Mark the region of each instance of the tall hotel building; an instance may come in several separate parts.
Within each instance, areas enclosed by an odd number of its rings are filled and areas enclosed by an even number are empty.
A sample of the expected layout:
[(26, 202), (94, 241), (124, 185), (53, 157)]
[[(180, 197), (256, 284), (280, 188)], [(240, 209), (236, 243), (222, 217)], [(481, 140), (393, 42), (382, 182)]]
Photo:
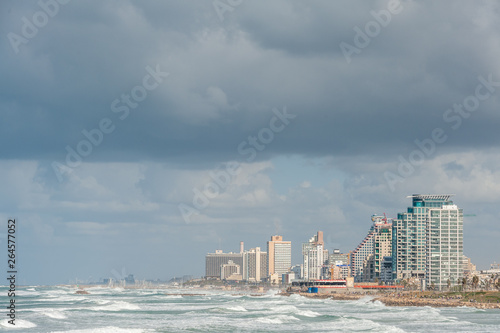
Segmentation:
[(268, 277), (274, 274), (278, 275), (279, 280), (281, 280), (283, 274), (288, 272), (291, 266), (291, 241), (283, 241), (282, 236), (275, 235), (277, 236), (271, 236), (271, 240), (267, 242), (268, 264)]
[(355, 280), (356, 281), (363, 281), (363, 267), (367, 258), (374, 253), (374, 244), (375, 246), (374, 239), (379, 232), (382, 226), (387, 225), (387, 219), (381, 216), (373, 215), (371, 219), (373, 223), (369, 230), (367, 235), (361, 242), (353, 252), (352, 250), (351, 259), (351, 273)]
[(426, 234), (427, 241), (426, 254), (427, 259), (426, 268), (426, 282), (427, 286), (433, 286), (440, 290), (447, 288), (448, 278), (452, 284), (458, 279), (462, 279), (463, 275), (463, 211), (450, 202), (450, 204), (444, 204), (439, 208), (433, 208), (429, 209), (429, 213)]
[(407, 212), (398, 214), (398, 218), (393, 221), (392, 265), (395, 279), (416, 278), (425, 279), (428, 287), (433, 285), (440, 289), (447, 285), (447, 280), (455, 281), (463, 275), (462, 265), (463, 251), (463, 212), (450, 199), (451, 195), (424, 195), (416, 194), (408, 197), (412, 199), (412, 206), (407, 208)]
[(311, 238), (308, 243), (302, 243), (302, 251), (304, 263), (303, 264), (303, 278), (306, 280), (311, 280), (320, 279), (322, 276), (323, 266), (327, 265), (328, 261), (328, 250), (324, 250), (323, 231), (318, 231), (316, 235)]
[(221, 278), (221, 269), (222, 265), (228, 264), (230, 260), (231, 261), (242, 269), (243, 265), (243, 253), (225, 253), (221, 250), (216, 250), (215, 253), (208, 253), (206, 256), (206, 269), (205, 278)]
[(392, 280), (392, 267), (389, 267), (389, 272), (383, 272), (385, 263), (385, 267), (388, 264), (383, 262), (389, 260), (386, 258), (392, 256), (392, 224), (387, 222), (385, 218), (380, 217), (382, 222), (381, 224), (376, 223), (373, 238), (373, 253), (368, 256), (363, 263), (363, 272), (362, 277), (363, 281), (371, 282), (377, 280), (387, 282)]
[(260, 247), (256, 247), (251, 249), (248, 251), (243, 252), (243, 280), (248, 281), (255, 282), (259, 282), (266, 278), (268, 269), (267, 266), (267, 253), (260, 250)]

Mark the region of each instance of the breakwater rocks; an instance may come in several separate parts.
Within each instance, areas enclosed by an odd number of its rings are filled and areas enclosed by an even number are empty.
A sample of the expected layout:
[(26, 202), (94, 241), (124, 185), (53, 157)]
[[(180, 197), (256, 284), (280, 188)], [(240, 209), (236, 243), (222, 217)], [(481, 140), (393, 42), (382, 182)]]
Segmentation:
[(481, 309), (500, 309), (500, 303), (487, 303), (469, 302), (458, 299), (431, 299), (421, 298), (399, 297), (386, 297), (377, 297), (373, 299), (373, 301), (377, 300), (388, 306), (420, 306), (443, 307), (459, 307), (464, 306), (469, 307), (473, 307)]
[[(379, 301), (387, 306), (420, 306), (443, 307), (474, 307), (480, 309), (500, 309), (500, 303), (488, 303), (472, 302), (461, 299), (453, 298), (427, 298), (413, 297), (405, 295), (397, 295), (393, 296), (370, 294), (371, 295), (363, 294), (348, 294), (344, 293), (330, 294), (298, 293), (299, 295), (311, 298), (341, 300), (357, 300), (367, 296), (373, 297), (370, 302)], [(278, 294), (282, 296), (290, 296), (292, 293), (285, 292)]]

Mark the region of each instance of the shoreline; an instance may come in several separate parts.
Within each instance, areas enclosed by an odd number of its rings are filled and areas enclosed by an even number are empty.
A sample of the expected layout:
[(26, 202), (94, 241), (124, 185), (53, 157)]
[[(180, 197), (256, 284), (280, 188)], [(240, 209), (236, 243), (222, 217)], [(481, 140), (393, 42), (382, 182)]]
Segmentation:
[[(463, 299), (451, 298), (432, 298), (412, 297), (408, 295), (390, 296), (386, 295), (366, 294), (322, 294), (300, 293), (295, 293), (305, 297), (321, 299), (328, 299), (346, 301), (352, 301), (361, 299), (365, 297), (373, 297), (370, 301), (372, 302), (379, 301), (387, 306), (397, 306), (401, 307), (412, 306), (451, 307), (470, 307), (480, 309), (500, 309), (500, 303), (489, 303), (464, 301)], [(290, 296), (294, 293), (280, 293), (281, 296)]]
[[(410, 306), (451, 307), (467, 307), (481, 309), (500, 309), (500, 294), (496, 293), (497, 302), (482, 302), (475, 297), (482, 292), (470, 292), (450, 294), (445, 292), (439, 293), (422, 293), (407, 291), (395, 294), (373, 293), (318, 293), (296, 292), (286, 292), (282, 291), (277, 293), (277, 295), (284, 296), (290, 296), (294, 293), (305, 297), (321, 299), (328, 299), (344, 301), (353, 301), (361, 299), (365, 297), (371, 297), (371, 302), (379, 301), (387, 306), (397, 306), (401, 307)], [(247, 294), (253, 296), (261, 296), (265, 294), (263, 291), (251, 290), (246, 290), (243, 294)], [(194, 296), (200, 296), (205, 294), (185, 292), (168, 294), (169, 295)], [(174, 290), (179, 290), (179, 288), (172, 288), (168, 286), (156, 286), (151, 289)], [(96, 287), (104, 287), (96, 285), (79, 285), (80, 289)], [(124, 289), (144, 289), (144, 287), (138, 286), (125, 286)], [(192, 292), (207, 290), (215, 290), (210, 288), (193, 288)], [(69, 285), (65, 286), (77, 288), (76, 285)], [(229, 289), (235, 293), (238, 289)], [(221, 290), (225, 292), (230, 290)]]

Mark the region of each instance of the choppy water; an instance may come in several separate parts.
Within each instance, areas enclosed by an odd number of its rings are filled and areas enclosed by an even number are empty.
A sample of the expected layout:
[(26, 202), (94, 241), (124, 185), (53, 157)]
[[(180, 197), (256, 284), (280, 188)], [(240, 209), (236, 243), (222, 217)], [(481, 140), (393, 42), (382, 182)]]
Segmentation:
[[(355, 301), (340, 301), (311, 299), (298, 296), (282, 297), (270, 293), (262, 297), (248, 296), (234, 296), (229, 293), (198, 291), (166, 290), (140, 290), (100, 288), (87, 289), (91, 295), (75, 295), (76, 289), (60, 287), (22, 287), (16, 297), (17, 309), (16, 332), (122, 333), (163, 332), (444, 332), (500, 332), (500, 311), (469, 308), (387, 307), (379, 302), (370, 302), (368, 298)], [(1, 310), (0, 331), (14, 330), (6, 318), (7, 293), (4, 286), (0, 291)], [(165, 293), (204, 292), (206, 296), (170, 296)]]

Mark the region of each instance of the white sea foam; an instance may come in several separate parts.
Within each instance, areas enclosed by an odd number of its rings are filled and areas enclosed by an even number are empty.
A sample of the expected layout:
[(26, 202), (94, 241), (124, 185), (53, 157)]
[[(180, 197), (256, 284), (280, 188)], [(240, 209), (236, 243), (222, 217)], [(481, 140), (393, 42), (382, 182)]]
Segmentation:
[(108, 300), (102, 299), (95, 299), (97, 300), (92, 300), (96, 303), (100, 305), (103, 305), (108, 304), (112, 301)]
[(293, 316), (287, 315), (275, 315), (277, 316), (272, 316), (257, 318), (256, 321), (261, 323), (268, 324), (281, 324), (299, 321), (301, 320)]
[(375, 298), (372, 296), (364, 296), (359, 299), (352, 302), (359, 303), (363, 303), (368, 304)]
[(138, 305), (132, 304), (128, 302), (122, 301), (116, 301), (109, 304), (103, 306), (93, 307), (89, 309), (96, 311), (112, 311), (114, 312), (126, 310), (140, 310), (140, 308)]
[(15, 319), (15, 325), (13, 325), (8, 322), (9, 320), (10, 319), (6, 319), (1, 321), (0, 322), (0, 326), (5, 328), (14, 330), (26, 328), (32, 328), (37, 327), (37, 325), (29, 321), (20, 319)]
[(87, 329), (83, 329), (64, 331), (53, 331), (50, 333), (138, 333), (153, 332), (153, 330), (139, 329), (121, 328), (113, 326), (106, 326), (108, 327), (95, 328)]
[(40, 313), (48, 317), (55, 319), (67, 319), (67, 317), (64, 313), (63, 311), (68, 310), (70, 309), (68, 308), (60, 308), (56, 310), (52, 309), (32, 309), (31, 311), (35, 312)]
[(271, 311), (275, 313), (280, 313), (293, 314), (305, 317), (317, 317), (321, 315), (320, 313), (310, 310), (303, 310), (296, 307), (298, 306), (290, 305), (280, 305), (275, 307), (271, 308)]
[(368, 319), (364, 319), (352, 318), (344, 316), (341, 316), (340, 320), (335, 322), (335, 327), (340, 331), (353, 329), (351, 328), (355, 327), (357, 331), (373, 331), (382, 333), (383, 332), (406, 332), (402, 329), (394, 326), (388, 325), (383, 325), (372, 320)]
[(222, 297), (226, 298), (237, 299), (241, 298), (247, 295), (239, 294), (225, 294), (227, 295), (222, 295)]
[(299, 310), (295, 313), (298, 315), (308, 317), (317, 317), (321, 315), (322, 314), (309, 310)]
[[(185, 292), (180, 290), (160, 290), (158, 294), (149, 295), (149, 290), (140, 291), (128, 289), (117, 293), (115, 289), (107, 288), (97, 288), (88, 295), (74, 295), (74, 288), (61, 288), (33, 287), (35, 291), (22, 289), (29, 293), (42, 292), (42, 296), (23, 300), (25, 307), (20, 307), (19, 317), (28, 322), (16, 321), (21, 328), (18, 332), (49, 333), (141, 333), (161, 331), (178, 332), (194, 331), (201, 332), (243, 331), (248, 332), (268, 330), (273, 325), (281, 332), (352, 332), (357, 331), (398, 333), (407, 331), (421, 333), (449, 331), (472, 332), (500, 332), (500, 320), (497, 312), (490, 310), (480, 312), (476, 309), (466, 308), (394, 307), (367, 300), (338, 302), (329, 300), (305, 298), (301, 296), (281, 297), (261, 297), (233, 296), (229, 293), (200, 291), (211, 297), (184, 297), (164, 294), (167, 292), (176, 293)], [(5, 319), (0, 326), (0, 332), (12, 329)]]
[(71, 303), (80, 302), (88, 299), (87, 296), (83, 295), (74, 295), (71, 294), (67, 295), (55, 296), (47, 297), (43, 297), (43, 302), (66, 303)]
[(42, 313), (48, 317), (55, 319), (67, 319), (67, 317), (63, 312), (54, 310), (50, 310), (52, 311), (42, 312)]
[(49, 296), (53, 296), (57, 297), (61, 295), (68, 295), (66, 294), (77, 292), (75, 291), (79, 289), (74, 289), (73, 291), (69, 291), (61, 289), (57, 289), (53, 290), (48, 290), (43, 292), (43, 294)]
[(271, 310), (271, 311), (279, 313), (296, 313), (298, 310), (296, 306), (292, 305), (280, 305), (282, 306), (273, 307)]
[(31, 297), (36, 297), (41, 295), (42, 294), (38, 291), (34, 290), (24, 290), (20, 289), (22, 290), (16, 290), (16, 296)]
[(228, 307), (225, 309), (237, 312), (247, 312), (248, 310), (241, 306), (231, 306), (233, 307)]

